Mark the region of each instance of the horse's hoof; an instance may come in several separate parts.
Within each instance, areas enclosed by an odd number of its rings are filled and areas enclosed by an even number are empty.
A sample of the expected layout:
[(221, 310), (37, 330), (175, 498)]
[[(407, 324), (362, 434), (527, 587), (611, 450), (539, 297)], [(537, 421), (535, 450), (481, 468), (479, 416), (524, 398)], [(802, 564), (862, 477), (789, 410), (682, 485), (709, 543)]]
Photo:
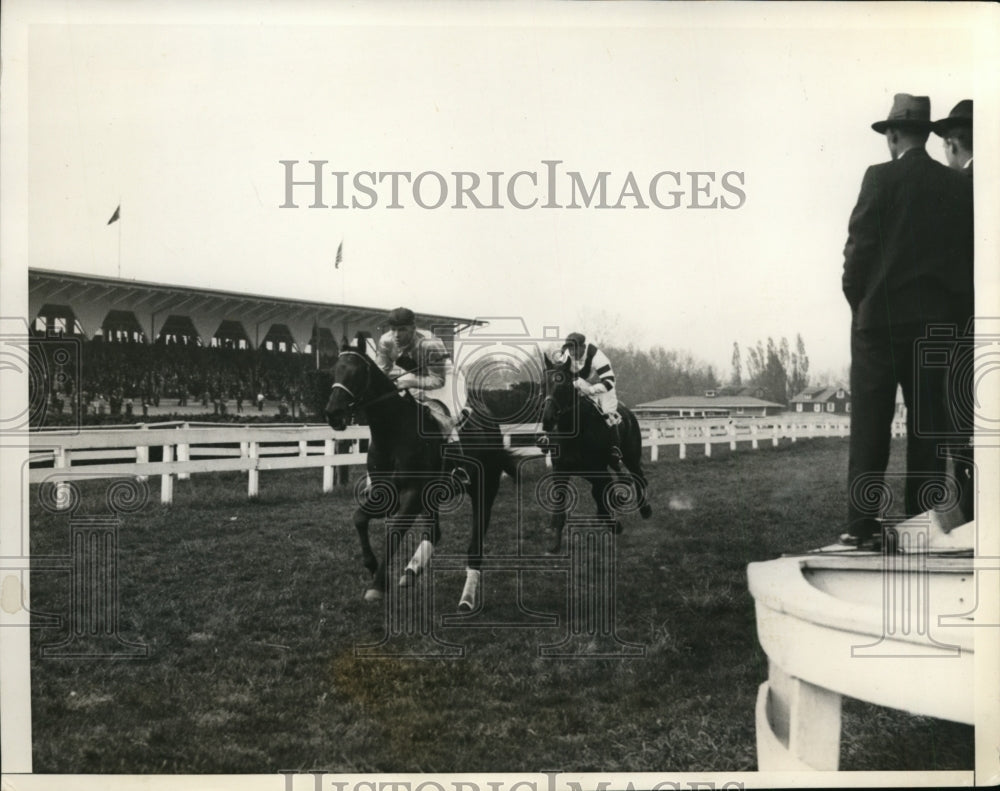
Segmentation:
[(374, 602), (381, 601), (384, 596), (383, 592), (375, 588), (371, 588), (366, 591), (364, 595), (364, 600), (367, 602)]
[(648, 519), (652, 514), (652, 509), (650, 505), (646, 504), (640, 507), (640, 514), (643, 519)]
[(407, 568), (401, 576), (398, 583), (399, 587), (404, 588), (411, 587), (415, 585), (417, 574), (411, 569)]

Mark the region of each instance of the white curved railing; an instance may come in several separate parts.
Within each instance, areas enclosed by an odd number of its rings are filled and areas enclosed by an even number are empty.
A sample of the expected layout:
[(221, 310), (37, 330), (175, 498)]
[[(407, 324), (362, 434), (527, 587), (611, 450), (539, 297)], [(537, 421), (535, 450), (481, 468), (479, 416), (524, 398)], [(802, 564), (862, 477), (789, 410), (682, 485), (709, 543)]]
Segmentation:
[[(366, 463), (360, 444), (371, 437), (367, 427), (353, 426), (335, 434), (325, 425), (254, 424), (241, 426), (215, 423), (172, 423), (40, 431), (30, 433), (30, 484), (76, 479), (133, 476), (161, 476), (161, 503), (172, 503), (174, 479), (186, 479), (192, 474), (225, 471), (246, 471), (248, 478), (248, 497), (258, 496), (260, 471), (284, 469), (321, 468), (323, 492), (333, 491), (336, 469)], [(689, 446), (700, 446), (709, 457), (714, 445), (727, 444), (734, 451), (741, 442), (755, 449), (766, 443), (776, 447), (780, 441), (820, 437), (846, 437), (849, 433), (849, 419), (836, 417), (807, 420), (798, 417), (782, 416), (738, 421), (717, 418), (655, 421), (642, 423), (643, 447), (650, 447), (650, 461), (658, 461), (661, 447), (677, 447), (679, 459), (687, 458)], [(513, 424), (501, 426), (506, 445), (521, 455), (542, 456), (532, 443), (540, 428), (539, 424)], [(150, 448), (160, 448), (161, 461), (150, 461)], [(905, 432), (905, 426), (898, 421), (893, 430), (898, 435)], [(526, 437), (520, 444), (512, 443), (512, 437)]]

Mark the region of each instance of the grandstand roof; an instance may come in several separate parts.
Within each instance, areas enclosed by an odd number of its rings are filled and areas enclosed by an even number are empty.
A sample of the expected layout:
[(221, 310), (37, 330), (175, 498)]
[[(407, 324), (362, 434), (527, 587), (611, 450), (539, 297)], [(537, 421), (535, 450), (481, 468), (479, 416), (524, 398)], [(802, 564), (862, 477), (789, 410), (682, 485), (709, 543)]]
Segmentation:
[(713, 407), (721, 409), (745, 407), (782, 407), (782, 405), (774, 402), (747, 396), (706, 396), (691, 395), (687, 396), (673, 396), (636, 405), (635, 409), (680, 408), (692, 408)]
[[(42, 302), (67, 301), (76, 302), (109, 297), (129, 303), (142, 305), (156, 312), (185, 313), (194, 309), (216, 312), (238, 312), (248, 320), (265, 321), (276, 317), (291, 309), (312, 311), (321, 319), (381, 322), (392, 307), (372, 307), (261, 295), (101, 276), (79, 274), (39, 268), (28, 268), (30, 295)], [(485, 321), (473, 318), (416, 312), (417, 321), (420, 326), (432, 326), (436, 323), (461, 326), (486, 325)]]

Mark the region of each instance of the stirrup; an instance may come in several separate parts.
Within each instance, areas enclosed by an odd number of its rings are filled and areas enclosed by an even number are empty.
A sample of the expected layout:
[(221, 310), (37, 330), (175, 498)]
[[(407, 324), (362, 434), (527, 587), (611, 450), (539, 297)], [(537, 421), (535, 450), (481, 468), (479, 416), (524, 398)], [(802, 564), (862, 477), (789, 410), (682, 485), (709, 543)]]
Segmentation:
[(472, 481), (469, 474), (464, 467), (456, 466), (450, 471), (450, 476), (453, 481), (464, 487), (471, 486)]

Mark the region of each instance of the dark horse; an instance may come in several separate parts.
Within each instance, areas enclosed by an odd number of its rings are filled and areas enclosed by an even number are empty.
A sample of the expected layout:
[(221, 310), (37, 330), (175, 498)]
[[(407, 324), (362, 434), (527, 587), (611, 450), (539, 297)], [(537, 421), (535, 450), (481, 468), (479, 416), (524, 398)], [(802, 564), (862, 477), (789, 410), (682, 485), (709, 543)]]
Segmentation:
[[(467, 579), (458, 609), (471, 610), (477, 606), (477, 591), (482, 561), (483, 543), (502, 473), (514, 469), (504, 448), (499, 424), (477, 406), (459, 428), (460, 448), (447, 451), (460, 450), (461, 457), (452, 463), (456, 469), (464, 470), (465, 476), (451, 475), (445, 468), (442, 451), (448, 445), (427, 405), (416, 400), (408, 391), (401, 391), (370, 357), (351, 351), (342, 353), (333, 367), (334, 384), (325, 410), (328, 422), (335, 431), (344, 430), (353, 411), (364, 410), (372, 434), (367, 457), (368, 481), (352, 519), (360, 539), (364, 565), (374, 578), (365, 598), (370, 601), (381, 599), (386, 589), (387, 567), (403, 534), (420, 521), (427, 526), (413, 559), (400, 580), (401, 587), (412, 583), (440, 539), (439, 512), (452, 494), (468, 493), (472, 504), (472, 531), (467, 553)], [(373, 519), (391, 519), (393, 527), (387, 533), (386, 548), (380, 561), (373, 552), (369, 537), (369, 522)]]
[[(550, 552), (559, 552), (570, 499), (567, 495), (570, 476), (580, 476), (589, 481), (598, 516), (613, 520), (614, 533), (622, 529), (613, 509), (616, 504), (624, 505), (634, 493), (634, 502), (643, 518), (648, 518), (653, 511), (647, 501), (647, 481), (641, 464), (641, 432), (634, 414), (622, 404), (618, 405), (622, 460), (629, 473), (620, 477), (608, 469), (611, 444), (605, 419), (595, 404), (577, 391), (573, 384), (574, 375), (567, 364), (548, 366), (545, 373), (545, 395), (542, 413), (543, 445), (553, 456), (551, 481), (554, 507), (551, 525), (555, 533)], [(622, 486), (630, 487), (626, 495)]]

